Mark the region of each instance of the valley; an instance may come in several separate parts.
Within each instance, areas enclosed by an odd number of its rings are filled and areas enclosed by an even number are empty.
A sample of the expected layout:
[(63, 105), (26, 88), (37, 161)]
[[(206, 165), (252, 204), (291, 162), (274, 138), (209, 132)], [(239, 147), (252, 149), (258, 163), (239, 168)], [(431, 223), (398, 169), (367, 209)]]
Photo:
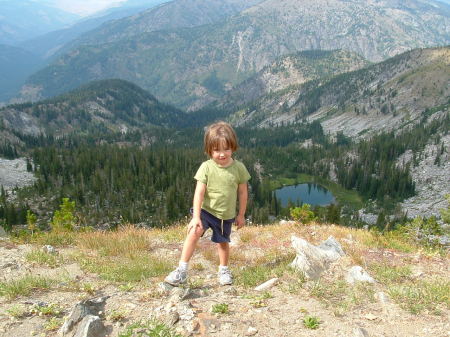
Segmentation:
[[(1, 180), (4, 187), (0, 214), (8, 228), (25, 223), (27, 211), (38, 215), (38, 223), (45, 229), (53, 211), (65, 196), (76, 202), (81, 221), (84, 225), (114, 227), (125, 221), (152, 227), (175, 223), (186, 216), (192, 193), (193, 169), (204, 159), (201, 150), (202, 128), (216, 119), (228, 120), (237, 128), (242, 148), (236, 155), (251, 171), (248, 219), (254, 223), (266, 224), (274, 219), (288, 218), (291, 205), (282, 207), (274, 192), (280, 181), (294, 185), (301, 182), (320, 183), (335, 193), (336, 203), (315, 209), (316, 216), (323, 221), (358, 227), (366, 225), (364, 214), (372, 214), (369, 225), (382, 229), (399, 225), (418, 215), (439, 216), (450, 188), (448, 184), (450, 77), (450, 49), (446, 32), (449, 9), (445, 4), (412, 0), (401, 6), (388, 2), (372, 3), (330, 1), (322, 16), (333, 18), (326, 24), (316, 11), (319, 4), (307, 1), (300, 5), (294, 1), (211, 1), (206, 4), (192, 0), (186, 2), (172, 1), (126, 16), (117, 8), (117, 18), (78, 34), (64, 43), (45, 67), (32, 75), (21, 90), (32, 95), (19, 97), (0, 109), (0, 154), (7, 159), (27, 158), (27, 174), (33, 174), (32, 186), (11, 191), (15, 178), (23, 180), (24, 174), (12, 170)], [(365, 26), (357, 26), (363, 12), (370, 18)], [(410, 23), (421, 21), (421, 29), (411, 30)], [(392, 41), (380, 40), (386, 29)], [(406, 12), (412, 21), (404, 23)], [(381, 13), (391, 13), (392, 17), (382, 17)], [(392, 223), (382, 224), (386, 216)], [(435, 46), (425, 48), (432, 40)]]
[[(83, 3), (76, 13), (86, 13), (96, 5), (107, 9), (82, 17), (61, 9), (76, 1), (52, 2), (1, 0), (0, 5), (0, 272), (0, 336), (54, 336), (97, 337), (87, 329), (99, 329), (99, 337), (190, 336), (224, 336), (449, 337), (450, 159), (450, 5), (448, 1), (422, 0), (128, 0), (100, 3), (95, 0)], [(203, 149), (205, 127), (219, 119), (230, 123), (238, 135), (239, 147), (232, 157), (244, 163), (250, 174), (244, 229), (232, 230), (230, 264), (235, 283), (221, 287), (216, 280), (218, 258), (208, 233), (201, 238), (189, 269), (190, 279), (178, 288), (162, 281), (178, 263), (197, 185), (193, 177), (200, 164), (208, 158)], [(92, 314), (82, 319), (73, 318), (79, 311)]]

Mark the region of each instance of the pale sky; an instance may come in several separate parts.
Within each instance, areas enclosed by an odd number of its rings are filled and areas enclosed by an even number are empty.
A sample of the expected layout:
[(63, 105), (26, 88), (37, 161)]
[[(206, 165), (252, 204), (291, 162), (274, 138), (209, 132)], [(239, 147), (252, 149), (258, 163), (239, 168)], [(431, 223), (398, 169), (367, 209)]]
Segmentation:
[(80, 15), (88, 15), (100, 10), (112, 7), (122, 2), (124, 2), (127, 0), (50, 0), (49, 2), (53, 3), (53, 6), (64, 10), (73, 13)]

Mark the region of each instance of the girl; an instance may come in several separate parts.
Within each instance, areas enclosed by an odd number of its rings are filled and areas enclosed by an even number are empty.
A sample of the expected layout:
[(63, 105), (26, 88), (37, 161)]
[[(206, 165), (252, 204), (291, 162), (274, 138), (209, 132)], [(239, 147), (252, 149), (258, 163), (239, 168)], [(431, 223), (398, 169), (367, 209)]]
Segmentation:
[[(202, 163), (194, 177), (197, 182), (193, 201), (192, 218), (188, 225), (187, 233), (178, 267), (166, 277), (165, 282), (175, 286), (185, 283), (187, 278), (188, 263), (193, 254), (197, 242), (208, 228), (212, 228), (212, 235), (211, 240), (217, 244), (220, 265), (218, 274), (219, 284), (224, 285), (232, 284), (232, 275), (228, 267), (230, 237), (232, 224), (236, 223), (238, 229), (245, 225), (245, 214), (248, 196), (247, 184), (250, 176), (244, 164), (232, 158), (233, 153), (239, 148), (235, 132), (229, 124), (224, 122), (217, 122), (207, 128), (204, 138), (204, 151), (211, 158)], [(239, 210), (236, 216), (236, 208), (237, 200), (239, 200)]]

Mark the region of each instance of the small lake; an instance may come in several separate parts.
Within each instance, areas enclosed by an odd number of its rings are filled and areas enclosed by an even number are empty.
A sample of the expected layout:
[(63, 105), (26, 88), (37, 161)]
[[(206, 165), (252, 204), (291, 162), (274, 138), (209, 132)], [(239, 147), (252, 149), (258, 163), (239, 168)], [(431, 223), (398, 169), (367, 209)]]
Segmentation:
[(325, 206), (335, 202), (333, 194), (325, 188), (320, 185), (312, 183), (306, 183), (304, 184), (286, 186), (275, 191), (276, 197), (280, 200), (283, 207), (287, 206), (289, 199), (295, 204), (299, 203), (304, 203), (309, 204), (312, 206), (318, 205), (321, 206)]

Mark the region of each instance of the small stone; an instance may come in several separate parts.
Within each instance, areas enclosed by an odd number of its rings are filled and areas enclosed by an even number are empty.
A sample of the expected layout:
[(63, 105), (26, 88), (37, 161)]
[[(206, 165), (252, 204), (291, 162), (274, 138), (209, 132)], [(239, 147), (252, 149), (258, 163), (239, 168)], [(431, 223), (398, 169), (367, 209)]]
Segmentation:
[(55, 248), (53, 246), (49, 245), (46, 245), (42, 247), (42, 250), (47, 253), (50, 254), (56, 254), (57, 252)]
[(359, 327), (357, 327), (353, 329), (353, 337), (369, 337), (369, 335), (367, 331), (363, 328)]
[(247, 336), (252, 336), (258, 333), (258, 330), (257, 329), (253, 327), (249, 327), (246, 333), (244, 334)]
[(389, 297), (383, 292), (377, 292), (375, 295), (375, 296), (381, 304), (388, 304), (389, 302)]
[(345, 278), (346, 282), (350, 284), (353, 284), (357, 282), (362, 282), (375, 283), (375, 280), (360, 266), (354, 266), (349, 269)]
[(180, 320), (180, 317), (177, 311), (175, 311), (170, 314), (168, 319), (167, 320), (168, 325), (173, 326)]
[(367, 320), (371, 320), (372, 321), (378, 319), (378, 316), (375, 315), (371, 313), (367, 314), (363, 317), (366, 318)]
[(171, 291), (174, 287), (171, 285), (165, 282), (162, 282), (158, 284), (158, 291), (162, 292), (163, 293), (167, 293)]

